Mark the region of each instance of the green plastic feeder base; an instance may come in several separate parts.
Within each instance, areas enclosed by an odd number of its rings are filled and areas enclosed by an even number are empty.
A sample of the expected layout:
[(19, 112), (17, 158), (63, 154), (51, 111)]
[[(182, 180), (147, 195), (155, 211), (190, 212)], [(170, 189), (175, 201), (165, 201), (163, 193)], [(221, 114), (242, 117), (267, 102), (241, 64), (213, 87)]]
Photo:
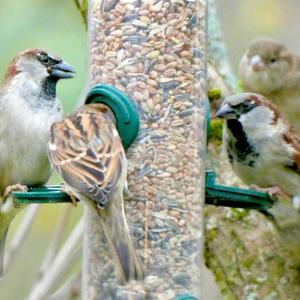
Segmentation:
[(271, 208), (275, 201), (274, 199), (270, 198), (268, 194), (249, 189), (243, 189), (235, 187), (221, 185), (215, 184), (216, 173), (207, 169), (206, 174), (205, 202), (205, 203), (217, 206), (226, 206), (230, 207), (251, 209), (264, 210)]
[(137, 111), (135, 105), (131, 99), (127, 95), (120, 91), (116, 88), (110, 85), (104, 84), (98, 84), (93, 87), (88, 94), (85, 102), (86, 104), (95, 103), (102, 103), (110, 107), (114, 114), (116, 119), (116, 127), (121, 138), (123, 146), (126, 150), (130, 146), (136, 137), (138, 133), (139, 127), (139, 119)]
[(61, 191), (61, 186), (59, 185), (53, 185), (49, 186), (46, 186), (30, 188), (27, 192), (17, 192), (19, 191), (13, 192), (13, 194), (16, 198), (16, 202), (20, 204), (35, 204), (42, 203), (40, 204), (53, 203), (61, 203), (72, 202), (70, 197), (65, 193)]

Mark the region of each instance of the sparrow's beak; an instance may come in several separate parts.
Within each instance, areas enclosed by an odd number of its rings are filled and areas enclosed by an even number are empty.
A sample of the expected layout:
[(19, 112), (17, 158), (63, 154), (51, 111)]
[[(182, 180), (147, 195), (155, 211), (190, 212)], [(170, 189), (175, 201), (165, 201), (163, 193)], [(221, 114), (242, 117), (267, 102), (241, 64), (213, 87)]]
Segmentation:
[(229, 119), (233, 117), (234, 117), (234, 110), (230, 105), (226, 103), (226, 104), (223, 105), (216, 111), (215, 116), (216, 118), (220, 118)]
[(75, 72), (73, 68), (68, 64), (62, 61), (57, 64), (53, 66), (51, 66), (49, 71), (50, 71), (51, 76), (53, 76), (59, 79), (63, 79), (75, 77), (73, 75)]
[(258, 55), (256, 55), (252, 57), (250, 61), (250, 64), (252, 68), (255, 72), (257, 72), (263, 69), (264, 64), (260, 56)]

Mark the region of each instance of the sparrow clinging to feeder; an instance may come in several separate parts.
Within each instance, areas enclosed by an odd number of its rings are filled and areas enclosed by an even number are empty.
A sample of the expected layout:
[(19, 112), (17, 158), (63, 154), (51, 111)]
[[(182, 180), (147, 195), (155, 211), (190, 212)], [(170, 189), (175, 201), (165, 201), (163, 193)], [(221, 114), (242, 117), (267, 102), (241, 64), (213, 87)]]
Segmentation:
[(62, 111), (60, 102), (56, 96), (56, 85), (59, 79), (73, 77), (74, 70), (60, 58), (41, 49), (28, 49), (17, 55), (8, 66), (0, 91), (0, 191), (1, 195), (0, 214), (0, 278), (3, 271), (3, 257), (5, 238), (7, 234), (9, 224), (17, 211), (13, 202), (12, 197), (8, 197), (12, 190), (26, 190), (28, 186), (35, 186), (45, 184), (51, 175), (51, 170), (47, 154), (47, 146), (49, 127), (55, 122), (61, 119)]
[(91, 104), (82, 107), (72, 113), (61, 122), (55, 123), (51, 128), (49, 146), (49, 158), (63, 180), (64, 184), (64, 189), (69, 195), (74, 196), (82, 201), (97, 212), (102, 227), (112, 256), (118, 281), (121, 285), (132, 279), (143, 279), (143, 269), (130, 237), (128, 226), (125, 217), (123, 199), (123, 191), (126, 185), (127, 161), (118, 133), (113, 123), (114, 115), (108, 107), (102, 104)]
[(255, 185), (261, 188), (267, 188), (270, 193), (282, 191), (292, 197), (294, 205), (299, 209), (300, 191), (300, 141), (293, 129), (287, 122), (273, 103), (260, 95), (252, 93), (241, 93), (226, 98), (216, 112), (216, 116), (225, 119), (225, 127), (223, 139), (231, 165), (238, 176), (248, 185)]
[(246, 51), (241, 58), (239, 66), (239, 73), (244, 91), (259, 93), (269, 99), (277, 105), (284, 116), (295, 128), (297, 133), (300, 134), (300, 58), (289, 50), (286, 46), (279, 42), (266, 38), (262, 38), (251, 43)]

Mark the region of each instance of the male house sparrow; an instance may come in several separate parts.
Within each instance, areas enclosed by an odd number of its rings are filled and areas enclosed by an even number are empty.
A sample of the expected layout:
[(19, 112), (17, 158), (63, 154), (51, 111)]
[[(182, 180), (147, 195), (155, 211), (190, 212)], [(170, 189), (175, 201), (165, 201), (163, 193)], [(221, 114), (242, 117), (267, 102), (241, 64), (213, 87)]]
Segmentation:
[(56, 84), (59, 79), (73, 77), (73, 69), (58, 57), (39, 49), (28, 49), (16, 56), (9, 65), (0, 91), (0, 190), (2, 201), (0, 208), (0, 278), (3, 271), (3, 256), (5, 239), (9, 224), (12, 219), (17, 212), (12, 202), (12, 197), (7, 198), (11, 191), (21, 189), (25, 190), (27, 186), (33, 186), (45, 184), (50, 176), (51, 170), (47, 155), (47, 150), (48, 134), (50, 126), (56, 121), (60, 120), (62, 116), (62, 111), (60, 102), (56, 97)]
[(262, 188), (271, 188), (278, 187), (287, 194), (293, 197), (295, 207), (299, 205), (300, 187), (300, 140), (295, 134), (293, 129), (287, 122), (273, 103), (260, 95), (252, 93), (241, 93), (226, 98), (216, 113), (216, 117), (225, 118), (225, 127), (223, 141), (231, 164), (234, 170), (241, 179), (248, 185), (252, 184)]
[(108, 244), (114, 262), (117, 278), (120, 284), (123, 284), (131, 279), (143, 279), (143, 269), (130, 237), (128, 226), (125, 217), (122, 193), (126, 185), (127, 167), (127, 160), (117, 131), (112, 121), (114, 117), (112, 112), (107, 106), (100, 104), (91, 104), (82, 107), (71, 114), (61, 122), (55, 123), (51, 128), (49, 145), (49, 159), (62, 177), (64, 184), (64, 189), (70, 196), (74, 196), (83, 201), (91, 208), (96, 210)]
[(281, 112), (295, 128), (297, 133), (300, 134), (300, 58), (294, 54), (286, 47), (282, 44), (276, 41), (265, 38), (254, 41), (248, 48), (240, 60), (239, 69), (239, 73), (243, 88), (246, 91), (258, 93), (271, 100), (278, 106)]

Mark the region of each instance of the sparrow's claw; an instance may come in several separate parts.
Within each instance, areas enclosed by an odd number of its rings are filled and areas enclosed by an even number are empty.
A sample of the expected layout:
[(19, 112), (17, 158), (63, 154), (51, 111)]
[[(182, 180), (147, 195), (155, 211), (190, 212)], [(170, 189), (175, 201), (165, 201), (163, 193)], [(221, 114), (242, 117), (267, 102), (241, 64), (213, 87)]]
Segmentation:
[(289, 195), (285, 192), (278, 186), (275, 186), (267, 188), (263, 188), (259, 187), (256, 185), (250, 185), (250, 188), (260, 192), (267, 193), (271, 198), (284, 197), (289, 197)]
[[(28, 187), (25, 185), (23, 185), (18, 183), (10, 186), (8, 186), (6, 187), (4, 192), (1, 198), (0, 197), (0, 202), (3, 203), (4, 203), (8, 196), (14, 191), (28, 191)], [(17, 208), (18, 204), (17, 204), (14, 199), (15, 205)]]
[(62, 184), (60, 189), (62, 193), (63, 192), (66, 193), (71, 199), (72, 202), (71, 202), (74, 207), (77, 207), (77, 199), (75, 195), (69, 190), (66, 188), (65, 184)]

